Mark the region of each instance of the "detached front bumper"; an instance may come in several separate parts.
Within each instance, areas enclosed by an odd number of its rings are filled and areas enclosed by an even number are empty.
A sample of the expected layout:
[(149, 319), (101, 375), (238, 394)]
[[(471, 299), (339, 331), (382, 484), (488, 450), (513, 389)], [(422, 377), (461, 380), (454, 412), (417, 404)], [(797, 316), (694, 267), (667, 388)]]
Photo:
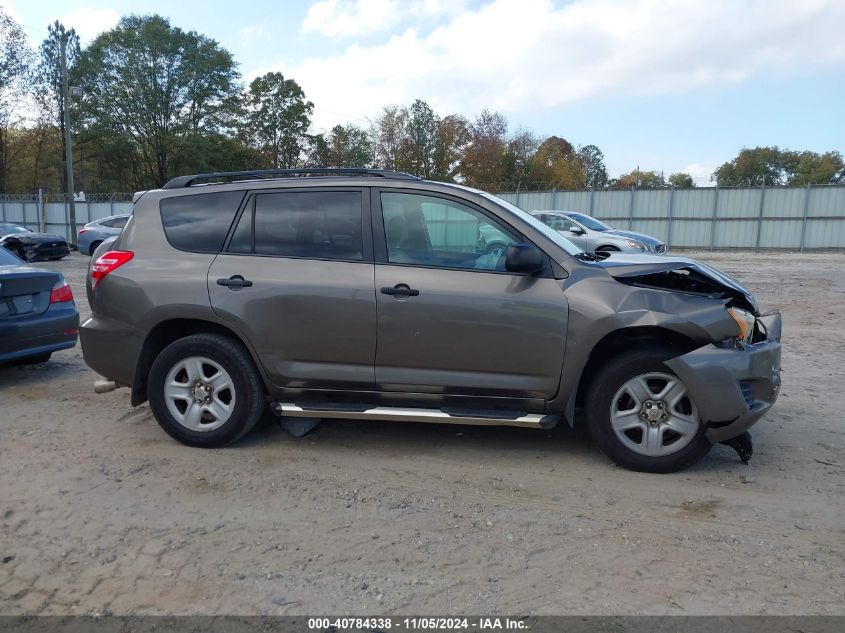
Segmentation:
[(741, 435), (771, 408), (778, 396), (781, 382), (780, 374), (781, 368), (781, 316), (777, 312), (759, 318), (768, 334), (765, 341), (749, 345), (742, 349), (727, 349), (711, 344), (670, 360), (666, 363), (686, 384), (703, 420), (710, 424), (706, 434), (711, 442), (716, 443)]

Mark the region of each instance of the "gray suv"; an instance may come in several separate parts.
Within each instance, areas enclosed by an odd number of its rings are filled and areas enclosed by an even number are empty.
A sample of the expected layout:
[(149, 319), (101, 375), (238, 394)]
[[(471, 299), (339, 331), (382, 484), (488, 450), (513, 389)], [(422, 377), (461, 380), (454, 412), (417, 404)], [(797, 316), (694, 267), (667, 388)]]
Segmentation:
[(457, 185), (426, 181), (393, 171), (349, 170), (277, 170), (184, 176), (139, 196), (123, 233), (101, 244), (92, 258), (87, 292), (93, 315), (80, 327), (85, 362), (103, 377), (97, 391), (129, 386), (133, 406), (147, 400), (162, 429), (182, 443), (202, 447), (224, 446), (247, 434), (268, 406), (279, 416), (522, 426), (543, 429), (584, 418), (592, 436), (608, 457), (630, 469), (672, 472), (699, 461), (715, 442), (731, 443), (746, 459), (752, 447), (746, 430), (774, 404), (780, 386), (780, 315), (762, 314), (752, 295), (730, 277), (690, 259), (640, 254), (586, 252), (531, 215), (490, 194)]

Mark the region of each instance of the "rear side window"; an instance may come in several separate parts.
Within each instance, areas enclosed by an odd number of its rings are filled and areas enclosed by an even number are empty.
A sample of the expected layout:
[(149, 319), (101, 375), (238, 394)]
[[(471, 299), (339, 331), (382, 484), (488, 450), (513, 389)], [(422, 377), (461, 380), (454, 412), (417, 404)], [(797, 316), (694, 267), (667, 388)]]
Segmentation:
[(18, 265), (22, 264), (22, 261), (9, 251), (6, 248), (0, 247), (0, 266), (5, 265)]
[(251, 204), (245, 210), (233, 235), (228, 251), (243, 253), (253, 252), (260, 255), (322, 259), (363, 260), (362, 225), (362, 197), (360, 192), (328, 191), (310, 191), (306, 192), (287, 192), (255, 195), (253, 208)]
[(128, 217), (121, 217), (107, 220), (101, 222), (102, 225), (109, 228), (123, 228), (127, 222)]
[(168, 242), (174, 247), (181, 250), (199, 252), (220, 252), (230, 226), (244, 196), (244, 192), (221, 192), (215, 193), (189, 195), (163, 199), (160, 203), (161, 215), (164, 229)]

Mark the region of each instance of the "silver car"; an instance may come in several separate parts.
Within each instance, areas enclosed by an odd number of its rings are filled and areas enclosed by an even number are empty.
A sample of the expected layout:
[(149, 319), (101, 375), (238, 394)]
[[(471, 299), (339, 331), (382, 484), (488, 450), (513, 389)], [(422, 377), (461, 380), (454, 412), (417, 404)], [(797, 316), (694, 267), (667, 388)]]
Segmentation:
[(590, 252), (599, 251), (646, 252), (661, 254), (666, 252), (666, 245), (656, 238), (637, 232), (616, 229), (586, 214), (568, 211), (533, 211), (532, 213), (546, 225), (561, 233), (568, 239), (586, 251)]
[(99, 245), (106, 239), (119, 235), (129, 218), (130, 214), (120, 214), (111, 216), (90, 222), (83, 226), (78, 233), (77, 242), (78, 252), (92, 255)]

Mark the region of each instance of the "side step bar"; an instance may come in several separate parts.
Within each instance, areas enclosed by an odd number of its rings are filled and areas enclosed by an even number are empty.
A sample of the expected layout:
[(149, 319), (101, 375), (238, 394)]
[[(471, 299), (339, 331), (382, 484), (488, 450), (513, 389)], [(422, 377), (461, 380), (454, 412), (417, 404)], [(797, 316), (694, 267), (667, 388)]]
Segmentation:
[(500, 411), (500, 412), (446, 409), (393, 407), (389, 406), (355, 405), (334, 405), (326, 402), (323, 406), (302, 403), (275, 402), (271, 405), (274, 413), (279, 416), (296, 417), (337, 418), (355, 420), (371, 420), (423, 422), (447, 424), (484, 425), (500, 425), (548, 429), (556, 426), (560, 418), (555, 415)]

